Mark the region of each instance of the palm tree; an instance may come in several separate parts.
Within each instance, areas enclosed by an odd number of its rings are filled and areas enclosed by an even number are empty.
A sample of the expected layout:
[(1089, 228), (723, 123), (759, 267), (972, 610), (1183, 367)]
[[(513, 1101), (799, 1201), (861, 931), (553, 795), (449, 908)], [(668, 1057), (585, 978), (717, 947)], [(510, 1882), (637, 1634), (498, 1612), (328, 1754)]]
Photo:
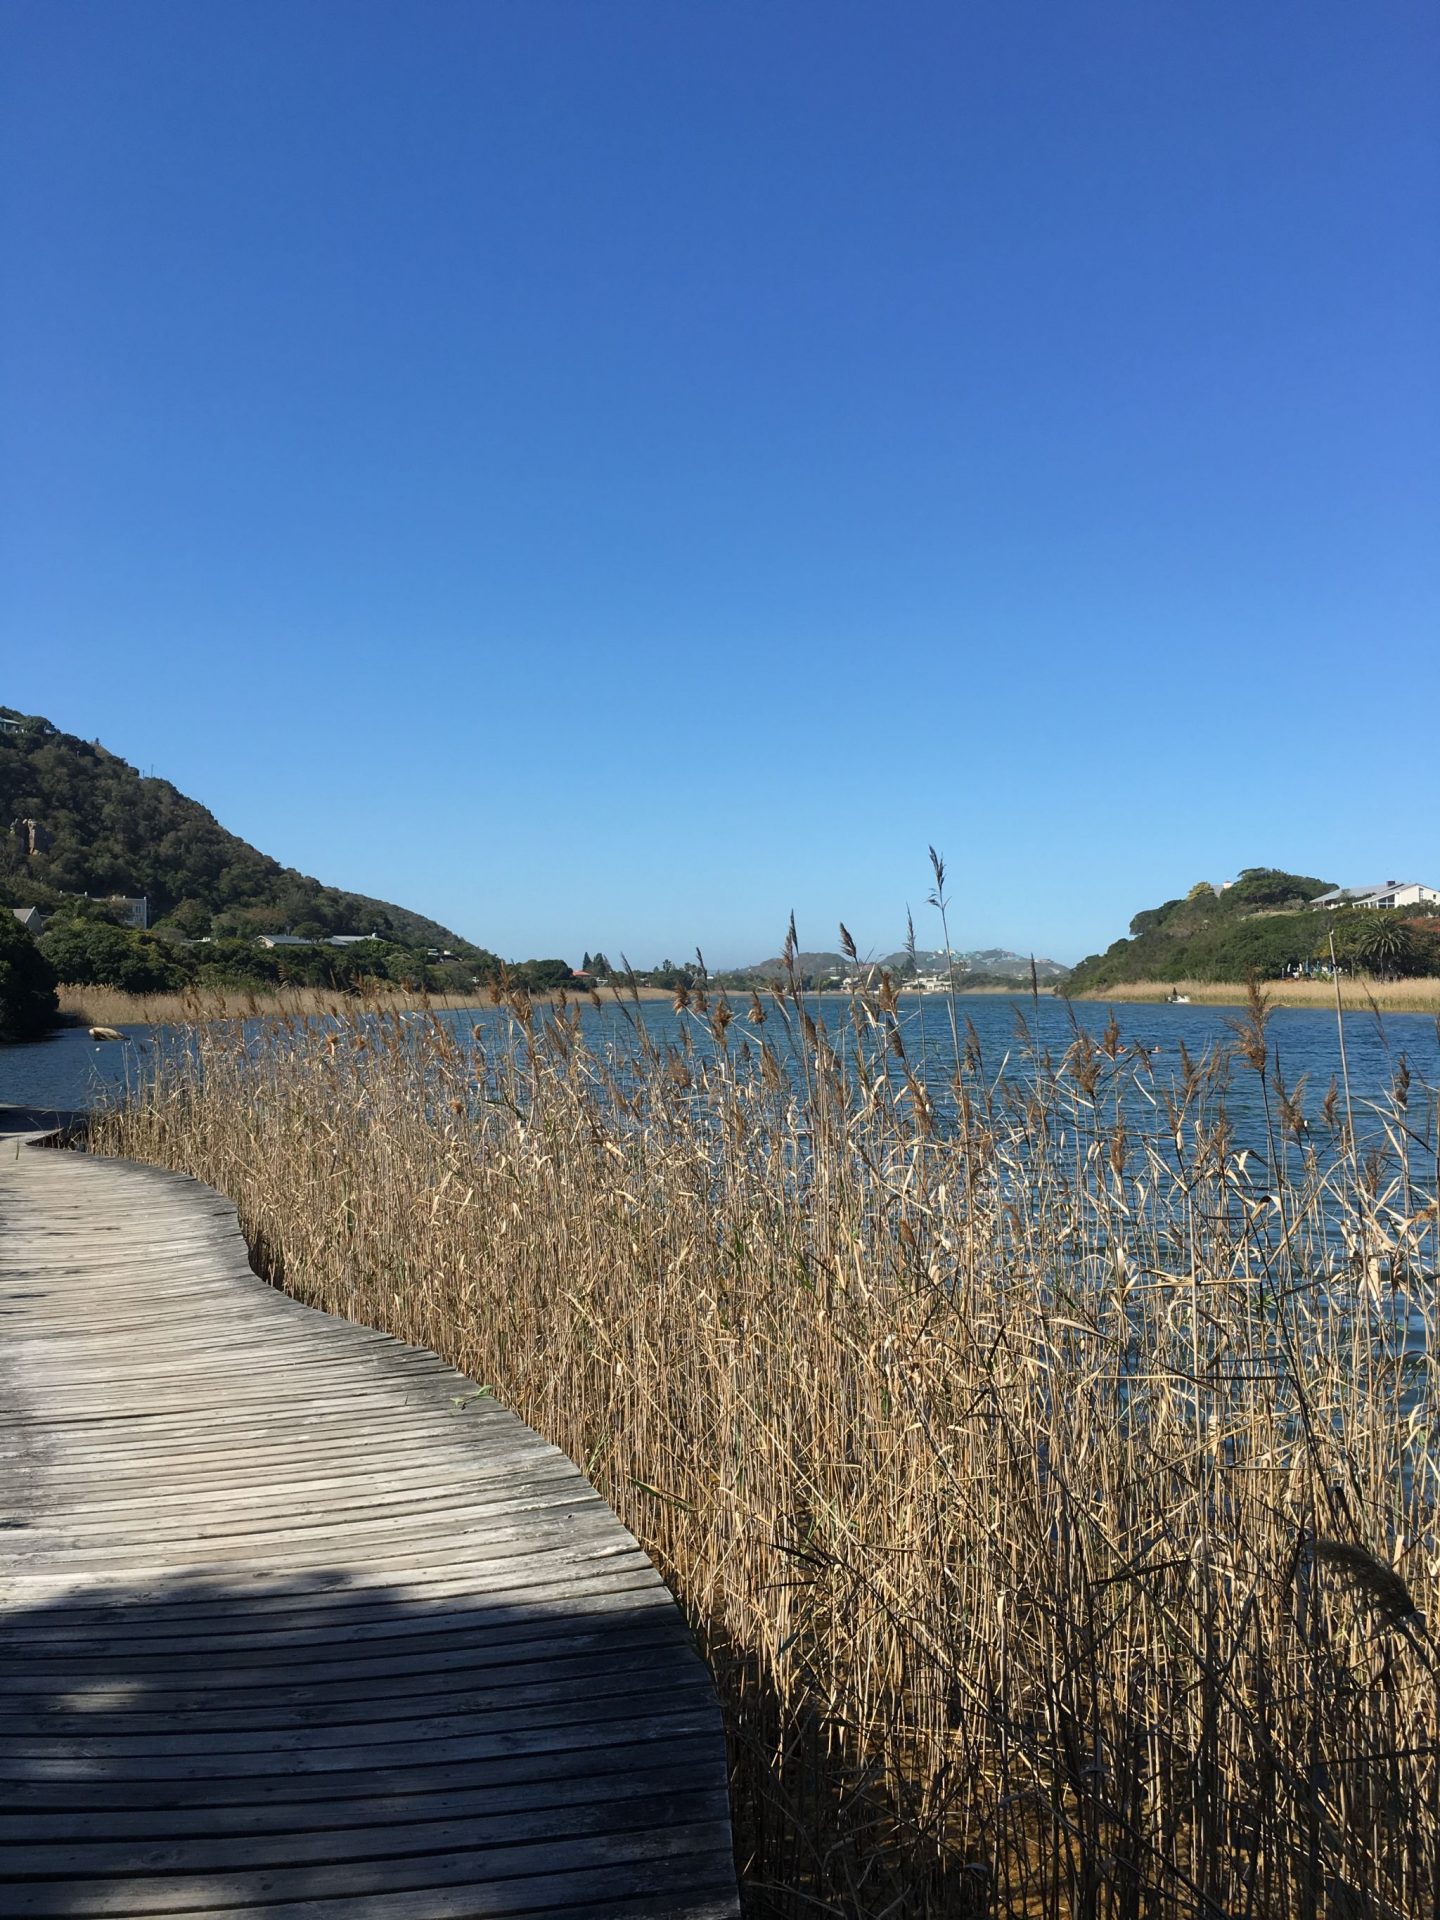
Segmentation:
[(1390, 979), (1405, 961), (1413, 957), (1414, 945), (1410, 926), (1395, 914), (1382, 909), (1371, 909), (1365, 916), (1364, 924), (1356, 929), (1353, 949), (1355, 956), (1368, 970), (1376, 973), (1383, 979)]

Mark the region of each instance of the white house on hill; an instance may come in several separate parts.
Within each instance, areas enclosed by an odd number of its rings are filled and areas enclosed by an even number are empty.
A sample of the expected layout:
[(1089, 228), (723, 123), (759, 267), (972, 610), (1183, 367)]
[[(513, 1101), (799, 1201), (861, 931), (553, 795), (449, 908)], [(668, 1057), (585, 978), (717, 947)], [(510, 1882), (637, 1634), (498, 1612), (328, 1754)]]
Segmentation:
[(268, 949), (279, 947), (325, 945), (345, 947), (374, 941), (379, 937), (373, 934), (362, 934), (302, 936), (286, 933), (257, 935), (257, 944)]
[(1365, 887), (1341, 887), (1330, 890), (1314, 899), (1310, 905), (1330, 909), (1350, 907), (1391, 909), (1415, 905), (1440, 907), (1440, 890), (1417, 883), (1391, 880), (1382, 884)]

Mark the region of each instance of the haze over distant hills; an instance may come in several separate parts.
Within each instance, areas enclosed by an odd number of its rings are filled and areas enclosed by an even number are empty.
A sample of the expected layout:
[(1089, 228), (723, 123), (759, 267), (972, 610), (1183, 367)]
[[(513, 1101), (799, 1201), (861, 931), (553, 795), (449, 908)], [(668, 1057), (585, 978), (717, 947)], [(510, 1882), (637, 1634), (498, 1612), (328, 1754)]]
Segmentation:
[[(972, 978), (1030, 983), (1032, 957), (1006, 949), (990, 948), (955, 952), (952, 957), (958, 972)], [(858, 965), (837, 951), (798, 952), (795, 963), (798, 975), (816, 980), (855, 973)], [(911, 955), (903, 948), (874, 960), (862, 960), (858, 966), (882, 968), (899, 977), (911, 972)], [(915, 970), (922, 974), (945, 974), (948, 960), (944, 950), (918, 949), (914, 956)], [(1052, 985), (1069, 977), (1070, 968), (1052, 959), (1035, 956), (1034, 964), (1037, 979)], [(732, 970), (736, 976), (779, 977), (786, 972), (782, 960), (777, 957)]]
[[(146, 776), (101, 744), (62, 732), (46, 719), (0, 705), (0, 906), (39, 907), (47, 916), (80, 895), (146, 897), (150, 926), (190, 941), (252, 939), (259, 934), (286, 933), (320, 941), (337, 934), (374, 934), (401, 945), (483, 955), (459, 935), (414, 910), (324, 884), (277, 862), (220, 825), (208, 809), (164, 780)], [(986, 948), (954, 954), (955, 965), (975, 982), (1030, 981), (1030, 956), (1006, 949)], [(812, 981), (846, 976), (855, 966), (839, 952), (800, 953), (797, 970)], [(725, 977), (765, 979), (784, 972), (779, 958), (725, 971)], [(903, 949), (867, 962), (902, 977), (910, 971), (910, 956)], [(1034, 965), (1040, 981), (1054, 985), (1068, 977), (1067, 966), (1038, 956)], [(919, 973), (945, 973), (944, 951), (929, 949), (913, 956)]]
[[(956, 965), (971, 973), (984, 973), (1030, 980), (1031, 956), (1006, 949), (989, 948), (976, 950), (956, 951), (953, 956)], [(918, 971), (925, 973), (943, 973), (948, 962), (944, 950), (916, 949), (915, 960)], [(1055, 981), (1068, 977), (1070, 968), (1050, 958), (1034, 956), (1035, 971), (1040, 980)], [(902, 949), (887, 956), (879, 963), (888, 970), (899, 971), (907, 966), (910, 956)]]

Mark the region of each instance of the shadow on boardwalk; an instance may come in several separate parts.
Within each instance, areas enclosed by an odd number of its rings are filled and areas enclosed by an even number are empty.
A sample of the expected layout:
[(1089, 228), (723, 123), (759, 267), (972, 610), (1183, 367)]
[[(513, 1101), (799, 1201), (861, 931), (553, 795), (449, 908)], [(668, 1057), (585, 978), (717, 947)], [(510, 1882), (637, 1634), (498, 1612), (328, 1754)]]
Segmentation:
[(0, 1655), (0, 1912), (7, 1916), (216, 1914), (441, 1920), (463, 1915), (728, 1916), (736, 1912), (724, 1779), (713, 1694), (697, 1661), (692, 1684), (677, 1684), (667, 1649), (686, 1633), (662, 1589), (617, 1584), (576, 1604), (513, 1591), (426, 1598), (320, 1570), (240, 1582), (188, 1577), (120, 1587), (97, 1584), (7, 1612)]

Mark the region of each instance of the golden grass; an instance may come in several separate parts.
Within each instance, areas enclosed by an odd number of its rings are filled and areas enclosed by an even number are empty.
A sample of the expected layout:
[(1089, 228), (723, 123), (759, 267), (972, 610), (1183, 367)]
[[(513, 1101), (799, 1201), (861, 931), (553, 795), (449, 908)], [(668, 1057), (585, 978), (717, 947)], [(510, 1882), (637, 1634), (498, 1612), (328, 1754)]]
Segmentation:
[[(1440, 1013), (1440, 977), (1409, 978), (1388, 982), (1356, 977), (1340, 980), (1342, 1004), (1360, 1013), (1376, 1006), (1383, 1011)], [(1247, 984), (1188, 980), (1169, 982), (1143, 980), (1073, 996), (1078, 999), (1118, 1003), (1167, 1001), (1174, 991), (1188, 996), (1194, 1004), (1244, 1006), (1247, 995)], [(1273, 1005), (1334, 1009), (1336, 988), (1331, 980), (1318, 979), (1265, 981), (1264, 994)]]
[[(58, 989), (59, 1013), (68, 1024), (116, 1026), (189, 1024), (257, 1017), (300, 1018), (354, 1013), (356, 999), (331, 990), (299, 986), (269, 993), (242, 989), (193, 989), (178, 993), (131, 994), (110, 987), (61, 985)], [(488, 1003), (481, 989), (467, 995), (429, 994), (398, 988), (391, 990), (368, 987), (364, 1003), (394, 1012), (425, 1010), (465, 1011)]]
[[(1400, 1124), (1434, 1139), (1432, 1094), (1401, 1080), (1373, 1154), (1352, 1145), (1336, 1095), (1308, 1119), (1266, 1051), (1263, 1005), (1252, 1006), (1237, 1058), (1185, 1059), (1172, 1089), (1112, 1029), (1052, 1061), (1019, 1026), (1004, 1080), (964, 1027), (946, 1112), (912, 1065), (884, 985), (827, 1032), (798, 993), (736, 1011), (697, 995), (684, 1041), (612, 1060), (588, 1049), (577, 1018), (516, 1005), (508, 1037), (458, 1040), (446, 1024), (353, 1013), (337, 1028), (277, 1021), (263, 1078), (234, 1028), (201, 1026), (127, 1109), (97, 1122), (93, 1145), (191, 1171), (233, 1196), (262, 1268), (299, 1297), (437, 1349), (570, 1453), (649, 1548), (674, 1586), (713, 1665), (727, 1718), (747, 1911), (788, 1916), (1040, 1916), (1042, 1920), (1431, 1919), (1440, 1863), (1437, 1697), (1437, 1346), (1435, 1197), (1403, 1162)], [(1239, 1146), (1222, 1107), (1231, 1073), (1253, 1075), (1275, 1118), (1258, 1154)]]

